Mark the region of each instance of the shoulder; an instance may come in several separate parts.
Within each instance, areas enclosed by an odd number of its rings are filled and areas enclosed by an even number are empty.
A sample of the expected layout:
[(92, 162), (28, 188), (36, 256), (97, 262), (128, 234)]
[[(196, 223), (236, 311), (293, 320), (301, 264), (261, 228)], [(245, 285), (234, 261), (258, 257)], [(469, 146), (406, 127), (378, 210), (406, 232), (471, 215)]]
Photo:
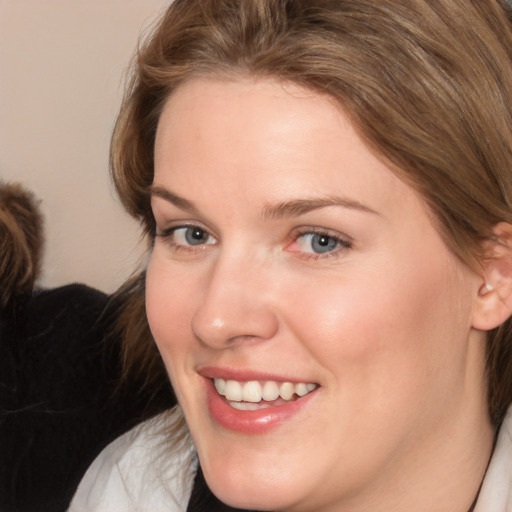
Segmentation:
[(152, 419), (141, 424), (115, 440), (103, 450), (87, 471), (73, 499), (69, 512), (91, 512), (95, 511), (114, 512), (150, 512), (180, 512), (186, 510), (196, 468), (194, 449), (188, 436), (182, 443), (168, 443), (173, 420), (172, 413), (165, 412)]

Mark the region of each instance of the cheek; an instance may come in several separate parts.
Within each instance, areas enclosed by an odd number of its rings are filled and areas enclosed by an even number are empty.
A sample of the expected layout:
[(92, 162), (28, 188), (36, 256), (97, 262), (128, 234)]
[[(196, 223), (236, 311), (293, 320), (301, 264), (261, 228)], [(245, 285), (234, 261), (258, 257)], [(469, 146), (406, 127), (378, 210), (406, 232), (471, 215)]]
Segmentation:
[(170, 378), (174, 381), (176, 374), (175, 368), (182, 366), (187, 355), (187, 351), (190, 347), (190, 321), (194, 305), (193, 298), (195, 294), (193, 281), (180, 276), (178, 272), (173, 272), (172, 267), (156, 255), (151, 257), (147, 270), (146, 281), (146, 311), (151, 332), (168, 371)]
[[(325, 281), (303, 282), (293, 296), (303, 298), (294, 301), (292, 325), (296, 336), (302, 339), (315, 359), (330, 370), (344, 396), (368, 403), (388, 403), (392, 392), (399, 396), (410, 393), (410, 397), (438, 384), (441, 392), (444, 385), (455, 384), (449, 381), (463, 374), (464, 348), (469, 333), (470, 301), (461, 302), (459, 296), (469, 296), (464, 289), (464, 280), (449, 261), (439, 260), (434, 264), (428, 260), (422, 260), (417, 257), (407, 259), (415, 264), (397, 266), (384, 264), (365, 267), (365, 272), (346, 272), (343, 277), (333, 276)], [(389, 261), (398, 261), (395, 256)]]

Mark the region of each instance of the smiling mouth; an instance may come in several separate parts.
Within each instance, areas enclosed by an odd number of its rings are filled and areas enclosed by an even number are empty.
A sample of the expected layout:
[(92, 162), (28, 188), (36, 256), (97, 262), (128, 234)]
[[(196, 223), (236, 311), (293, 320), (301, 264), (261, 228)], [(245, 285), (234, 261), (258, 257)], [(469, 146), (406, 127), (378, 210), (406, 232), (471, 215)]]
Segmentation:
[(255, 410), (283, 405), (294, 401), (312, 392), (318, 387), (317, 384), (304, 382), (294, 383), (290, 382), (264, 381), (252, 381), (242, 382), (234, 380), (227, 380), (220, 378), (214, 378), (213, 381), (218, 394), (224, 397), (230, 407), (240, 410)]

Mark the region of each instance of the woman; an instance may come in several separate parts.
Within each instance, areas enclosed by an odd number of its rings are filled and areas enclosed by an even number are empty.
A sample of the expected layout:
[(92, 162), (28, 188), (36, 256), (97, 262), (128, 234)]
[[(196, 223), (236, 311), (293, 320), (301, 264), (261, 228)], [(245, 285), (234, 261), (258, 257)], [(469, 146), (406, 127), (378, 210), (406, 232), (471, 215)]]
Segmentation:
[[(71, 510), (186, 510), (196, 469), (195, 454), (209, 488), (225, 504), (244, 509), (300, 511), (504, 511), (512, 508), (511, 426), (505, 412), (511, 401), (512, 215), (512, 116), (512, 35), (508, 7), (499, 1), (342, 0), (178, 0), (170, 7), (137, 57), (134, 77), (121, 110), (112, 145), (112, 167), (117, 188), (127, 210), (141, 221), (152, 245), (144, 289), (148, 323), (183, 412), (193, 443), (187, 439), (178, 411), (146, 423), (108, 448), (88, 471)], [(158, 363), (148, 336), (127, 336), (126, 354), (132, 365), (145, 363), (154, 377)], [(132, 311), (140, 306), (143, 289), (134, 285)], [(139, 309), (128, 329), (143, 317)]]

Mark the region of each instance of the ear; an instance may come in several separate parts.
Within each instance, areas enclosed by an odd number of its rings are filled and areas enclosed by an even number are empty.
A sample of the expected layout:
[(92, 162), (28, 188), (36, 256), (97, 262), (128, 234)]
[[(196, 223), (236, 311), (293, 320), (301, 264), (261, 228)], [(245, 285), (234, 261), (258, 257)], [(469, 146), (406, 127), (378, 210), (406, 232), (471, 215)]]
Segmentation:
[(484, 251), (483, 274), (483, 282), (479, 290), (473, 314), (473, 328), (480, 330), (487, 331), (499, 326), (512, 315), (512, 224), (503, 222), (496, 225), (493, 230), (494, 236), (493, 240), (488, 242)]

